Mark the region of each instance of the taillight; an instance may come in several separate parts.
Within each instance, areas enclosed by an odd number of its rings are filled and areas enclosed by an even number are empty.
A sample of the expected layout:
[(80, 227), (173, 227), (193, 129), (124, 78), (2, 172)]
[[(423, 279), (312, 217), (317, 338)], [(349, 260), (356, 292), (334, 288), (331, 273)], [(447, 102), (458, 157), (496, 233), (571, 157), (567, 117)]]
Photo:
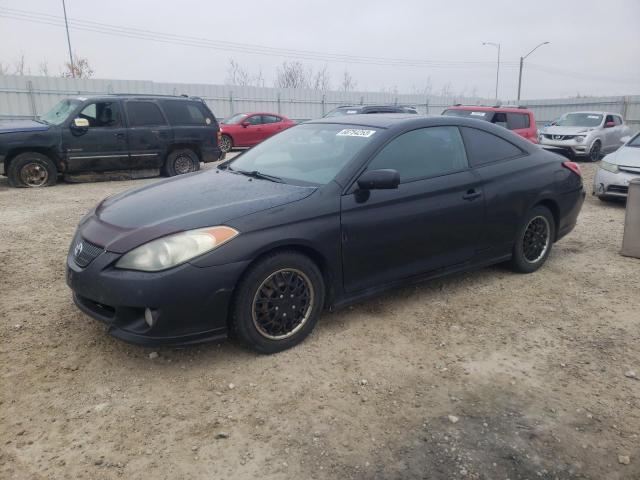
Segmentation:
[(566, 161), (561, 164), (565, 167), (570, 170), (574, 173), (580, 177), (582, 177), (582, 173), (580, 168), (578, 164), (574, 162), (568, 161)]
[(220, 131), (219, 130), (216, 134), (217, 143), (219, 146), (221, 138), (222, 135)]

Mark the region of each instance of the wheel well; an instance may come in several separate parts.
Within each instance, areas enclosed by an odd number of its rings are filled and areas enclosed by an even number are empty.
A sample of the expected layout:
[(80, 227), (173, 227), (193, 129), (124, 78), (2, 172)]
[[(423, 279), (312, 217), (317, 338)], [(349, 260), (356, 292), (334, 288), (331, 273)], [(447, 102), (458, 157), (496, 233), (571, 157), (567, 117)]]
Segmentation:
[(54, 153), (51, 149), (44, 147), (24, 147), (20, 148), (12, 149), (7, 155), (5, 159), (5, 166), (4, 171), (7, 176), (9, 169), (11, 163), (15, 157), (23, 153), (32, 152), (36, 152), (46, 156), (51, 159), (55, 166), (58, 171), (62, 171), (65, 169), (61, 167), (60, 162), (58, 157)]
[(550, 210), (552, 214), (554, 219), (555, 229), (555, 236), (554, 241), (557, 240), (558, 233), (559, 229), (559, 223), (560, 215), (559, 208), (556, 202), (550, 199), (546, 199), (537, 203), (535, 206), (543, 206)]
[[(312, 260), (321, 271), (325, 285), (325, 293), (324, 306), (330, 305), (334, 295), (333, 279), (334, 275), (328, 265), (327, 261), (319, 252), (312, 248), (307, 246), (296, 244), (291, 244), (287, 245), (280, 245), (263, 252), (250, 263), (245, 269), (241, 275), (236, 285), (240, 282), (250, 268), (263, 258), (281, 252), (295, 252), (306, 256)], [(230, 326), (232, 319), (231, 308), (229, 311), (228, 322)], [(232, 303), (236, 292), (235, 287), (232, 296)]]
[(226, 132), (222, 133), (221, 132), (221, 137), (224, 136), (228, 137), (231, 141), (232, 147), (234, 144), (234, 139), (232, 135)]
[(191, 150), (196, 153), (200, 161), (202, 161), (202, 155), (201, 151), (200, 146), (196, 144), (182, 143), (174, 144), (168, 147), (167, 156), (174, 151), (180, 149), (187, 149)]

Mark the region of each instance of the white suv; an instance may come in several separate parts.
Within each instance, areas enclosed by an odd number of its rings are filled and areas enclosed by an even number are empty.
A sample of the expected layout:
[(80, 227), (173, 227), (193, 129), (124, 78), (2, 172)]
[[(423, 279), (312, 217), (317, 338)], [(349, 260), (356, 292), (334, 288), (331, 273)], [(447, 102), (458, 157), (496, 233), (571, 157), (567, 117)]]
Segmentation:
[(571, 112), (565, 114), (555, 121), (540, 130), (539, 143), (543, 148), (554, 150), (563, 150), (575, 156), (585, 157), (591, 161), (598, 161), (602, 155), (616, 150), (622, 145), (621, 138), (631, 135), (631, 130), (624, 122), (620, 114), (606, 112)]

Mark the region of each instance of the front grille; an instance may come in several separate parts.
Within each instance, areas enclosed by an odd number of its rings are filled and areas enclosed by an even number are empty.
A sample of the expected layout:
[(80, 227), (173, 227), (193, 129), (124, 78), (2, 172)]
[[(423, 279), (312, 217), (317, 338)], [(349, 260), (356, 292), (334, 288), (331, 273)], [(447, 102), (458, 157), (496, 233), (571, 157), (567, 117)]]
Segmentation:
[(544, 138), (551, 140), (561, 141), (564, 140), (569, 140), (573, 139), (576, 135), (563, 135), (547, 134), (543, 134)]
[(615, 185), (612, 185), (608, 186), (607, 191), (615, 193), (628, 194), (628, 187), (626, 186)]
[(626, 166), (619, 166), (619, 170), (630, 173), (636, 174), (640, 174), (640, 167)]
[(87, 266), (104, 251), (104, 248), (87, 241), (81, 238), (78, 238), (73, 248), (73, 258), (77, 265), (83, 268)]

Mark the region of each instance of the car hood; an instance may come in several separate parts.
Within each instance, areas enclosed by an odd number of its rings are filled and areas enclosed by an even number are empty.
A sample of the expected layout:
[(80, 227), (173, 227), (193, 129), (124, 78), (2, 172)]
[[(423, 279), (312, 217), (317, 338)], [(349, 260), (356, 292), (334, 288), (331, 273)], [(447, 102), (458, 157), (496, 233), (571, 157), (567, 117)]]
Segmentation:
[(637, 167), (640, 168), (640, 147), (633, 147), (623, 146), (616, 151), (606, 156), (605, 159), (607, 162), (621, 166)]
[(0, 134), (5, 133), (31, 132), (38, 131), (46, 131), (51, 127), (48, 125), (31, 120), (11, 120), (9, 121), (0, 121)]
[(564, 126), (549, 126), (542, 129), (541, 133), (545, 134), (558, 135), (575, 135), (590, 132), (596, 129), (592, 127), (586, 127)]
[(84, 238), (113, 252), (123, 253), (155, 238), (185, 230), (225, 224), (233, 219), (303, 199), (315, 191), (316, 187), (298, 186), (257, 179), (220, 170), (209, 170), (188, 175), (176, 177), (140, 188), (127, 191), (105, 199), (81, 223), (80, 229)]

